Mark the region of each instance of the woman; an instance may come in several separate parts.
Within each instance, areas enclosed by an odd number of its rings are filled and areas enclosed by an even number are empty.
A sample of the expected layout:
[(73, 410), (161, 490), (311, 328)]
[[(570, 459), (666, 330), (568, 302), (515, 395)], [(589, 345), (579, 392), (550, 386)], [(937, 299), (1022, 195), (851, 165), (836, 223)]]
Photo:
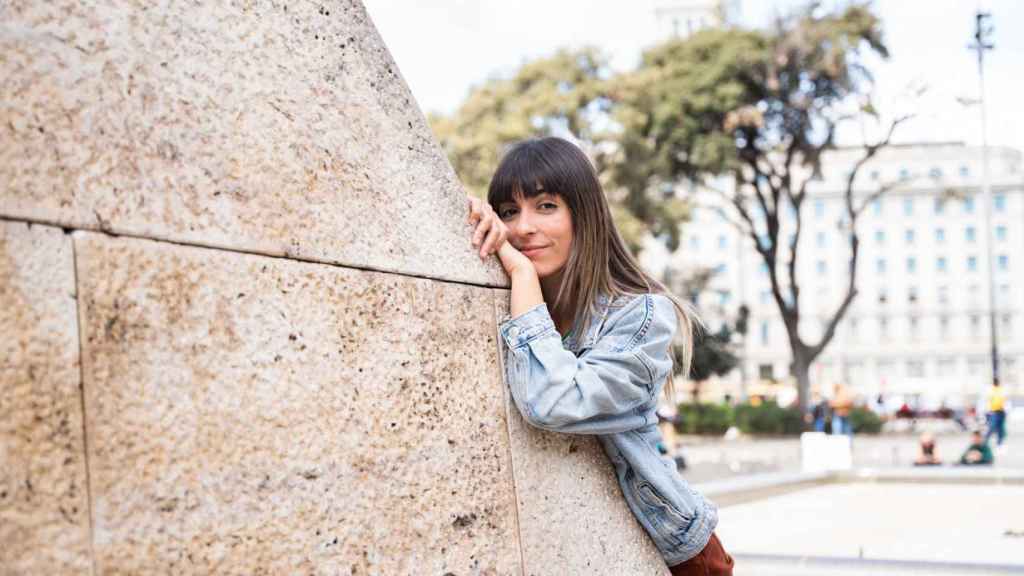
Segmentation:
[[(490, 183), (488, 203), (470, 199), (470, 221), (476, 224), (472, 241), (483, 257), (496, 252), (511, 281), (511, 318), (499, 327), (507, 346), (506, 378), (514, 400), (525, 420), (536, 427), (559, 432), (596, 435), (614, 467), (626, 503), (656, 545), (673, 574), (731, 574), (733, 562), (713, 533), (717, 522), (717, 509), (692, 488), (658, 455), (657, 398), (672, 373), (671, 345), (678, 326), (688, 338), (693, 327), (690, 313), (664, 287), (641, 270), (614, 227), (607, 202), (590, 161), (576, 146), (560, 138), (544, 138), (516, 143), (504, 157)], [(682, 373), (687, 373), (693, 345), (687, 337), (682, 345)]]

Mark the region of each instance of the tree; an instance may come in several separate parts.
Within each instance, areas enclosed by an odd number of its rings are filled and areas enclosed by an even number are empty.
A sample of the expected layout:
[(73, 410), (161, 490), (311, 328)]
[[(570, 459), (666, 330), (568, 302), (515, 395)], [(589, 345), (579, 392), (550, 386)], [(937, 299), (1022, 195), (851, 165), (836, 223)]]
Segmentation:
[(592, 48), (575, 51), (561, 50), (551, 57), (525, 63), (510, 78), (494, 78), (471, 90), (463, 104), (451, 116), (433, 115), (428, 119), (462, 182), (472, 194), (483, 197), (501, 155), (509, 144), (526, 138), (552, 135), (567, 136), (577, 141), (594, 161), (609, 199), (617, 226), (634, 253), (639, 252), (646, 235), (662, 236), (673, 251), (678, 242), (679, 224), (687, 217), (684, 202), (645, 190), (635, 193), (617, 186), (609, 177), (609, 149), (614, 147), (615, 135), (610, 116), (613, 103), (608, 94), (617, 82), (608, 67), (606, 57)]
[[(730, 210), (722, 214), (750, 240), (768, 270), (772, 293), (787, 332), (802, 410), (808, 406), (809, 367), (831, 341), (840, 322), (856, 296), (856, 276), (859, 241), (857, 223), (865, 208), (895, 184), (882, 186), (868, 193), (855, 193), (854, 183), (861, 168), (889, 143), (895, 130), (907, 116), (883, 124), (871, 101), (871, 75), (865, 63), (870, 54), (887, 58), (879, 21), (864, 5), (852, 5), (837, 14), (822, 14), (818, 2), (779, 22), (768, 32), (732, 29), (704, 31), (684, 40), (668, 41), (645, 52), (641, 66), (612, 93), (621, 130), (618, 151), (622, 156), (613, 177), (630, 184), (642, 179), (654, 187), (659, 183), (688, 181), (721, 194)], [(811, 343), (800, 332), (800, 288), (796, 273), (800, 254), (798, 249), (808, 185), (820, 172), (822, 155), (834, 146), (837, 128), (854, 121), (871, 122), (881, 128), (880, 137), (867, 143), (845, 180), (843, 233), (849, 245), (848, 280), (842, 299), (829, 316), (819, 338)], [(724, 188), (712, 179), (725, 173), (733, 184)]]

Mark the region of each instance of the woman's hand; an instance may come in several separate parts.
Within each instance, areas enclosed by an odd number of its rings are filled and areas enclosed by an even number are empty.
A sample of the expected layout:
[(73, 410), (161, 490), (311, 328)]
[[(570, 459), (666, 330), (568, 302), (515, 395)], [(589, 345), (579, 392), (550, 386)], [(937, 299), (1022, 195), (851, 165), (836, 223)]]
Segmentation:
[(479, 248), (479, 257), (483, 259), (499, 250), (502, 245), (506, 244), (508, 229), (486, 201), (474, 197), (468, 197), (470, 211), (468, 219), (470, 224), (476, 224), (472, 238), (473, 247)]
[(513, 278), (522, 274), (529, 274), (536, 278), (536, 271), (532, 262), (509, 242), (506, 242), (502, 244), (497, 253), (500, 260), (507, 274)]
[(496, 252), (507, 274), (511, 277), (526, 273), (535, 277), (536, 273), (533, 263), (507, 241), (508, 233), (508, 228), (487, 203), (477, 198), (468, 197), (470, 211), (469, 222), (475, 226), (472, 242), (474, 247), (479, 247), (479, 257), (483, 258)]

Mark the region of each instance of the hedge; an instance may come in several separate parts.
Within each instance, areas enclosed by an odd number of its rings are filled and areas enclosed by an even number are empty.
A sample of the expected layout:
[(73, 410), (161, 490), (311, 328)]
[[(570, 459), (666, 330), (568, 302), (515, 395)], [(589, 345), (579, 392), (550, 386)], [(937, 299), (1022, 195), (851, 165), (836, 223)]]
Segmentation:
[[(733, 425), (746, 434), (759, 435), (797, 435), (808, 429), (799, 410), (794, 407), (782, 407), (770, 400), (754, 405), (749, 403), (732, 406), (725, 404), (701, 404), (683, 403), (678, 405), (679, 419), (675, 426), (678, 432), (684, 434), (694, 434), (721, 435)], [(851, 410), (850, 419), (856, 434), (876, 434), (881, 431), (882, 421), (874, 412), (862, 407), (856, 407)]]

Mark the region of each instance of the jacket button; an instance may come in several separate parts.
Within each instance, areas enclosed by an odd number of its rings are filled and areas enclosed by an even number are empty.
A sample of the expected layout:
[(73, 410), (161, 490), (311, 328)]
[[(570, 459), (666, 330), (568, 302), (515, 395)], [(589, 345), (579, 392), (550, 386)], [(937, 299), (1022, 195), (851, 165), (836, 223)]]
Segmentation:
[(517, 338), (520, 332), (519, 328), (514, 326), (508, 330), (508, 336), (513, 339)]

